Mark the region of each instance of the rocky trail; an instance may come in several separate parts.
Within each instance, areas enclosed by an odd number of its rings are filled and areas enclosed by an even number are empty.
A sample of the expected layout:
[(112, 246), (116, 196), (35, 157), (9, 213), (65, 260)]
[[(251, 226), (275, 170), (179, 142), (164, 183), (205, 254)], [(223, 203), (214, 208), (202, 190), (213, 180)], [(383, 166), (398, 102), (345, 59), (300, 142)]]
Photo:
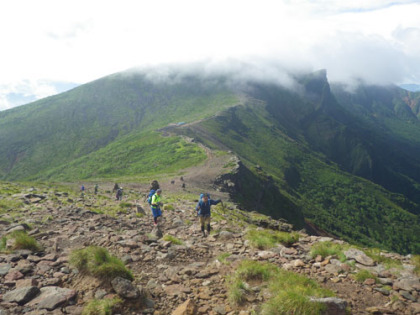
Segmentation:
[[(282, 269), (305, 275), (335, 293), (335, 297), (320, 302), (328, 304), (325, 314), (346, 314), (346, 310), (352, 314), (420, 314), (420, 282), (409, 257), (383, 252), (379, 255), (397, 263), (389, 265), (371, 258), (358, 248), (346, 247), (344, 260), (335, 255), (310, 255), (311, 251), (316, 244), (347, 245), (342, 241), (326, 237), (311, 236), (299, 230), (299, 240), (285, 245), (279, 243), (269, 248), (257, 248), (249, 237), (249, 230), (262, 231), (266, 230), (290, 232), (292, 226), (282, 221), (277, 221), (255, 213), (242, 212), (231, 203), (213, 208), (212, 233), (206, 238), (201, 235), (197, 218), (193, 210), (196, 204), (194, 199), (172, 194), (165, 206), (159, 228), (154, 228), (150, 211), (146, 203), (141, 202), (140, 207), (126, 202), (121, 208), (121, 203), (103, 195), (89, 195), (82, 198), (52, 189), (30, 189), (8, 196), (3, 196), (3, 200), (19, 200), (25, 204), (18, 217), (8, 212), (2, 215), (0, 222), (0, 236), (6, 236), (17, 230), (25, 230), (39, 242), (44, 250), (36, 251), (22, 249), (0, 253), (0, 314), (82, 314), (84, 306), (93, 299), (110, 299), (118, 296), (123, 300), (112, 314), (185, 314), (239, 314), (244, 315), (259, 314), (262, 305), (271, 298), (265, 287), (257, 281), (248, 282), (243, 302), (237, 305), (229, 297), (228, 280), (242, 261), (249, 260), (272, 264)], [(101, 246), (120, 259), (132, 271), (134, 278), (132, 282), (122, 279), (104, 281), (82, 273), (69, 263), (70, 252), (91, 245)], [(356, 281), (355, 274), (365, 269), (371, 276), (362, 281)], [(100, 213), (99, 209), (112, 206), (120, 210), (111, 215)], [(7, 240), (5, 247), (12, 246)], [(83, 314), (108, 314), (104, 313), (88, 313)]]

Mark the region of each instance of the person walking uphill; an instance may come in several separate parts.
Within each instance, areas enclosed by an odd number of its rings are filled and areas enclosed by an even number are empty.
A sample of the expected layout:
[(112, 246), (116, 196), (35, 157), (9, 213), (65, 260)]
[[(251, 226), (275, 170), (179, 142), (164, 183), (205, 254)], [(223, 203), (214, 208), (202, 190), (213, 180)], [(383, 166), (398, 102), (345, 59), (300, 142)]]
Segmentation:
[[(209, 235), (210, 231), (211, 205), (216, 205), (221, 202), (221, 199), (215, 200), (210, 199), (208, 194), (203, 194), (205, 195), (200, 196), (200, 200), (197, 205), (196, 208), (197, 214), (200, 218), (201, 230), (203, 234), (203, 238)], [(205, 229), (205, 225), (207, 225), (207, 234), (206, 236)]]
[(161, 197), (162, 190), (161, 189), (157, 189), (155, 194), (152, 196), (151, 203), (151, 208), (153, 215), (154, 221), (154, 225), (157, 226), (158, 222), (158, 217), (162, 216), (162, 213), (160, 207), (162, 206)]

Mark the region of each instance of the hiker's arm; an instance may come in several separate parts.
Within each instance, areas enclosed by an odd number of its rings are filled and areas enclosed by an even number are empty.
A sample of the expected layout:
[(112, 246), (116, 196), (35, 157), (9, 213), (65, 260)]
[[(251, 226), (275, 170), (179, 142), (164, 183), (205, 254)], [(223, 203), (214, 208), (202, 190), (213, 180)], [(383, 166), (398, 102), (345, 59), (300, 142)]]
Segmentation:
[(212, 205), (216, 205), (220, 203), (221, 201), (221, 199), (217, 199), (219, 200), (210, 200), (210, 204)]
[(199, 211), (201, 209), (200, 204), (199, 202), (196, 207), (196, 211)]

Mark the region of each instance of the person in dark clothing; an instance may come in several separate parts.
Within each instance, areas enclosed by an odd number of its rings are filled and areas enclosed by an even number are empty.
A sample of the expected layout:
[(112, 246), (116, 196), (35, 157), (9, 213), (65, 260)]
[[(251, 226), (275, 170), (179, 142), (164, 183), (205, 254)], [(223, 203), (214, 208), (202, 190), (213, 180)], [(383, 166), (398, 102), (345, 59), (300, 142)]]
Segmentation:
[[(204, 194), (200, 199), (196, 207), (197, 215), (199, 216), (200, 220), (201, 230), (203, 234), (203, 238), (209, 235), (210, 231), (211, 205), (216, 205), (222, 201), (220, 199), (216, 200), (214, 200), (210, 199), (208, 194)], [(205, 229), (205, 225), (207, 228), (207, 234), (206, 236)]]

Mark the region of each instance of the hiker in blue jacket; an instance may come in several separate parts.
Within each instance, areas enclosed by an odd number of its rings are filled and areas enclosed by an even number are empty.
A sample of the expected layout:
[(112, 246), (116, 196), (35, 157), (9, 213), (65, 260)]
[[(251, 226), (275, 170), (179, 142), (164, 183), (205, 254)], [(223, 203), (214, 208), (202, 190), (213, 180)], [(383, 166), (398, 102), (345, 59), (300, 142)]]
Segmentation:
[[(210, 227), (211, 209), (211, 205), (216, 205), (222, 201), (220, 199), (216, 200), (214, 200), (210, 199), (208, 194), (203, 194), (200, 196), (200, 200), (198, 203), (196, 207), (197, 214), (200, 218), (201, 230), (203, 234), (203, 238), (210, 234)], [(206, 236), (205, 229), (205, 225), (207, 225), (207, 234)]]

